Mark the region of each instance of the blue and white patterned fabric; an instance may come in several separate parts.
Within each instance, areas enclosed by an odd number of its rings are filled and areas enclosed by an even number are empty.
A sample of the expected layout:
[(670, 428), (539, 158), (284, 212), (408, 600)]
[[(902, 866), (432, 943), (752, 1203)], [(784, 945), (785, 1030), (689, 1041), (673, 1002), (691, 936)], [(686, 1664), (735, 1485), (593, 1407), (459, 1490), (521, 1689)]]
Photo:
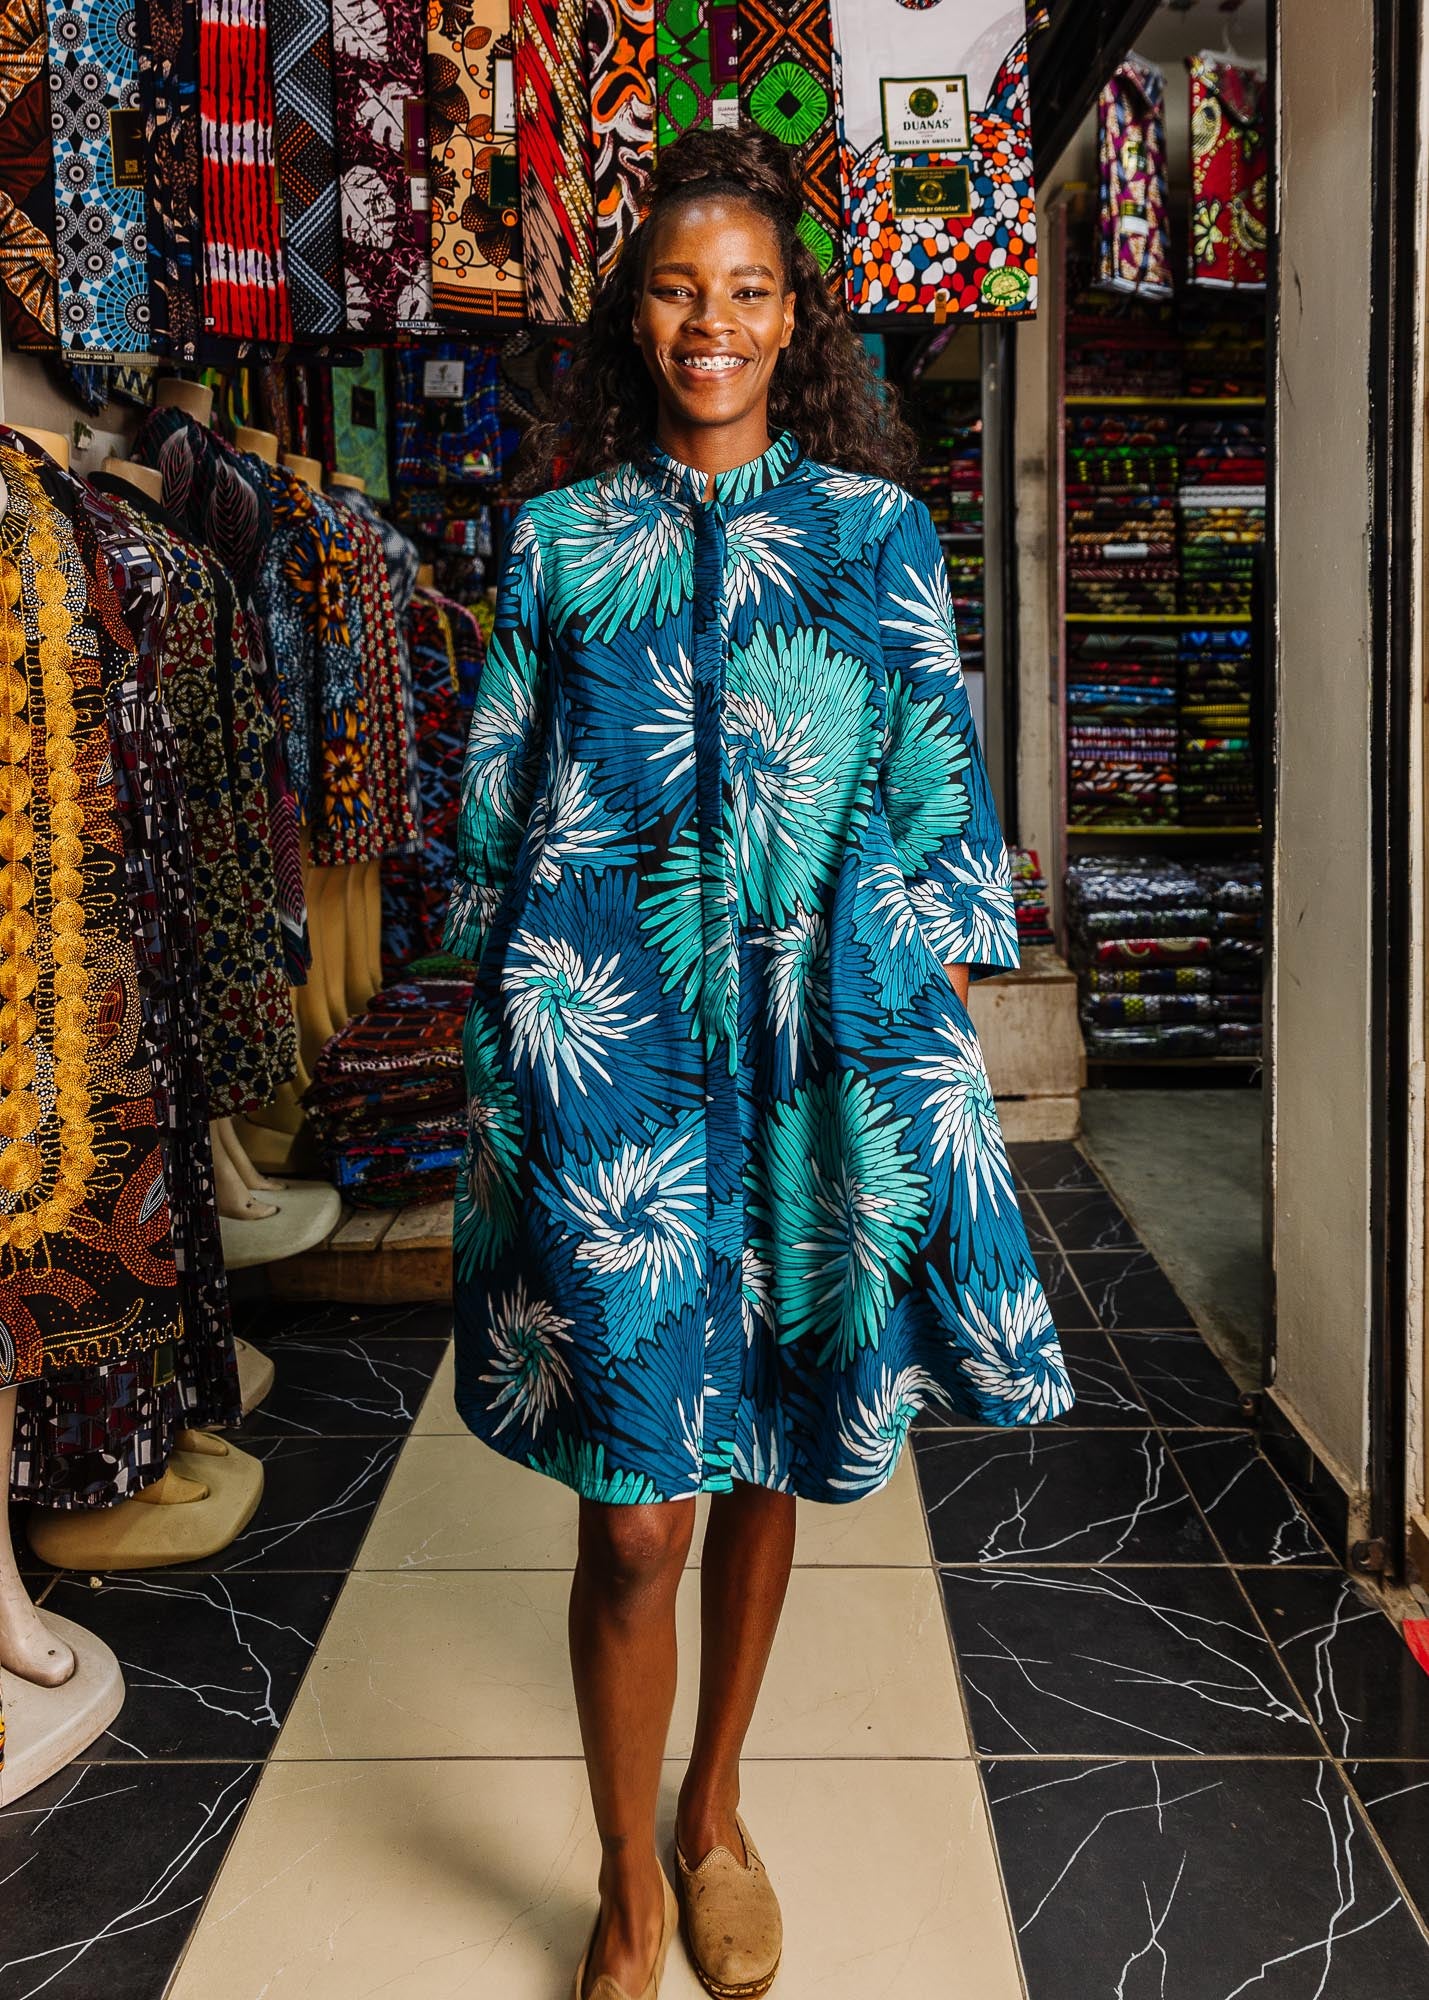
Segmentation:
[(63, 349), (99, 358), (147, 352), (150, 344), (142, 137), (135, 13), (131, 0), (52, 0), (48, 9), (51, 117), (55, 166), (60, 338)]
[(1017, 940), (1008, 866), (960, 671), (946, 567), (927, 510), (895, 485), (810, 462), (783, 436), (759, 459), (713, 482), (661, 454), (528, 502), (514, 524), (468, 745), (448, 947), (479, 965), (465, 1041), (471, 1129), (456, 1209), (457, 1407), (480, 1438), (602, 1502), (655, 1502), (752, 1482), (829, 1502), (873, 1492), (892, 1474), (915, 1414), (930, 1403), (997, 1426), (1046, 1420), (1071, 1405), (1067, 1374), (1021, 1220), (980, 1049), (944, 965), (1015, 966)]

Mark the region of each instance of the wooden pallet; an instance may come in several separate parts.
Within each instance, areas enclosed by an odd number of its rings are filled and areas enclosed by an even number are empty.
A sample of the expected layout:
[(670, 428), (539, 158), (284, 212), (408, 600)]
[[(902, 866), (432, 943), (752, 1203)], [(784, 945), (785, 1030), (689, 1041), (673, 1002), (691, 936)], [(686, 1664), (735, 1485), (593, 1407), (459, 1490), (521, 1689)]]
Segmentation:
[(286, 1300), (384, 1304), (448, 1302), (452, 1295), (453, 1202), (449, 1199), (392, 1211), (345, 1209), (330, 1237), (316, 1249), (268, 1266), (272, 1295)]

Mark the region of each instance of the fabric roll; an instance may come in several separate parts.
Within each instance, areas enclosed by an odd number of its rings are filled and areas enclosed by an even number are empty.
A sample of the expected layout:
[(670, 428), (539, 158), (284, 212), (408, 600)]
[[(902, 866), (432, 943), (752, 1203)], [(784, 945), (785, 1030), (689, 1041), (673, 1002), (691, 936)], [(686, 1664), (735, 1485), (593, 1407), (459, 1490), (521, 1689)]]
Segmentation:
[(26, 795), (29, 810), (15, 816), (5, 855), (6, 934), (3, 944), (7, 1023), (0, 1082), (0, 1181), (8, 1194), (0, 1230), (6, 1261), (4, 1325), (0, 1332), (0, 1387), (55, 1372), (121, 1362), (179, 1337), (178, 1293), (161, 1131), (141, 1023), (137, 965), (128, 926), (122, 843), (109, 767), (105, 680), (132, 645), (103, 566), (87, 577), (68, 514), (47, 488), (39, 463), (7, 436), (0, 440), (0, 469), (9, 497), (0, 530), (0, 756), (6, 796)]
[(53, 0), (49, 8), (50, 93), (58, 260), (58, 315), (61, 346), (93, 356), (149, 351), (149, 307), (138, 61), (130, 0)]
[(432, 331), (430, 192), (427, 172), (426, 107), (426, 9), (422, 0), (332, 0), (338, 149), (342, 163), (341, 206), (347, 330), (376, 340), (400, 331)]
[(707, 0), (654, 0), (656, 43), (656, 150), (669, 144), (684, 131), (710, 121), (713, 90), (710, 11)]
[(464, 319), (520, 319), (525, 312), (516, 139), (516, 108), (510, 0), (447, 0), (429, 9), (427, 32), (427, 123), (431, 218), (432, 311), (442, 323)]
[(511, 13), (514, 55), (522, 246), (528, 314), (536, 322), (557, 325), (580, 325), (588, 316), (594, 293), (595, 229), (583, 0), (513, 0)]
[(834, 95), (832, 27), (828, 0), (738, 0), (739, 101), (742, 117), (793, 148), (806, 207), (798, 232), (831, 282), (843, 283), (842, 221), (843, 211)]
[(639, 221), (655, 154), (656, 53), (655, 0), (586, 0), (585, 39), (592, 135), (592, 170), (595, 217), (597, 276), (603, 278), (613, 267), (625, 242)]
[(201, 210), (203, 222), (202, 320), (205, 331), (223, 339), (289, 340), (293, 337), (273, 146), (275, 112), (270, 71), (266, 0), (199, 0), (199, 93), (201, 124)]
[(343, 327), (345, 315), (339, 173), (336, 139), (331, 0), (268, 0), (275, 118), (275, 152), (284, 213), (284, 244), (293, 327), (298, 336), (330, 335)]
[(1098, 107), (1100, 189), (1098, 285), (1147, 298), (1169, 298), (1172, 294), (1164, 71), (1132, 52), (1102, 90)]
[(200, 145), (198, 23), (198, 0), (137, 0), (135, 16), (139, 51), (139, 91), (145, 131), (145, 194), (151, 350), (180, 362), (193, 362), (198, 356), (200, 329)]
[(0, 295), (3, 299), (5, 336), (10, 347), (23, 351), (54, 351), (59, 345), (58, 321), (55, 181), (49, 97), (48, 32), (44, 0), (4, 0), (0, 7)]

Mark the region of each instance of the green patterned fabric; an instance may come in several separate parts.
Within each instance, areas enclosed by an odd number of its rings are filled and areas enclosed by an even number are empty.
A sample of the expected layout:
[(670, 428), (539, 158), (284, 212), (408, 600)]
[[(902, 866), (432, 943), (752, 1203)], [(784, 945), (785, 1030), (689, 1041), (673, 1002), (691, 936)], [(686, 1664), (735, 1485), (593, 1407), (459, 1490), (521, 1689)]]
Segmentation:
[(656, 0), (657, 112), (656, 144), (658, 150), (708, 118), (712, 90), (710, 22), (705, 0)]
[(360, 368), (334, 368), (332, 372), (335, 444), (335, 470), (364, 478), (368, 495), (381, 503), (390, 500), (388, 423), (384, 352), (378, 348), (367, 351)]

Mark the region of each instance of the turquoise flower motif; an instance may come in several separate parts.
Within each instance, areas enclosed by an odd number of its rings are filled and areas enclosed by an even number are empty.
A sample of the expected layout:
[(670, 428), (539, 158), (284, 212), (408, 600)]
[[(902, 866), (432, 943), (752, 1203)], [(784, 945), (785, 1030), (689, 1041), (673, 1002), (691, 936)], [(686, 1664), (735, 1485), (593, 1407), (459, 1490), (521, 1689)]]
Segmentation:
[(972, 762), (970, 746), (942, 703), (918, 699), (911, 683), (896, 671), (888, 677), (886, 717), (887, 746), (882, 768), (881, 789), (890, 832), (904, 876), (916, 875), (926, 868), (945, 842), (960, 835), (969, 823), (971, 803), (964, 776)]
[(665, 1497), (648, 1476), (636, 1471), (606, 1466), (605, 1446), (565, 1434), (559, 1437), (555, 1445), (542, 1454), (531, 1454), (527, 1462), (536, 1470), (565, 1484), (587, 1500), (611, 1505), (652, 1504), (661, 1502)]
[(504, 1412), (493, 1428), (493, 1436), (512, 1426), (535, 1431), (558, 1406), (572, 1397), (572, 1379), (568, 1361), (561, 1348), (570, 1344), (572, 1323), (544, 1301), (530, 1297), (519, 1280), (513, 1292), (495, 1300), (492, 1314), (488, 1358), (491, 1365), (478, 1379), (497, 1391), (487, 1402), (488, 1413)]
[(809, 907), (822, 899), (850, 842), (865, 821), (868, 797), (863, 759), (851, 750), (872, 728), (871, 684), (865, 663), (831, 648), (823, 629), (806, 627), (793, 634), (756, 625), (746, 645), (732, 649), (728, 675), (727, 724), (732, 799), (727, 836), (732, 846), (741, 922), (751, 914), (774, 926), (787, 923), (800, 903)]
[(687, 827), (672, 845), (665, 861), (650, 874), (640, 909), (640, 928), (659, 952), (662, 992), (679, 994), (679, 1009), (691, 1017), (690, 1038), (702, 1040), (707, 1056), (723, 1048), (732, 1063), (737, 1040), (738, 952), (726, 880), (716, 853), (701, 855), (696, 830)]
[(561, 565), (549, 588), (548, 607), (557, 630), (579, 617), (587, 640), (602, 640), (649, 620), (662, 625), (693, 589), (693, 548), (687, 509), (631, 467), (622, 468), (600, 481), (586, 481), (544, 497), (538, 505), (552, 538), (561, 545)]
[(840, 1071), (797, 1092), (790, 1102), (775, 1106), (765, 1121), (750, 1188), (758, 1254), (772, 1267), (781, 1341), (811, 1338), (820, 1343), (817, 1363), (847, 1365), (861, 1348), (877, 1345), (881, 1327), (893, 1305), (895, 1281), (905, 1278), (927, 1216), (928, 1182), (901, 1144), (908, 1123), (878, 1099), (868, 1078)]

